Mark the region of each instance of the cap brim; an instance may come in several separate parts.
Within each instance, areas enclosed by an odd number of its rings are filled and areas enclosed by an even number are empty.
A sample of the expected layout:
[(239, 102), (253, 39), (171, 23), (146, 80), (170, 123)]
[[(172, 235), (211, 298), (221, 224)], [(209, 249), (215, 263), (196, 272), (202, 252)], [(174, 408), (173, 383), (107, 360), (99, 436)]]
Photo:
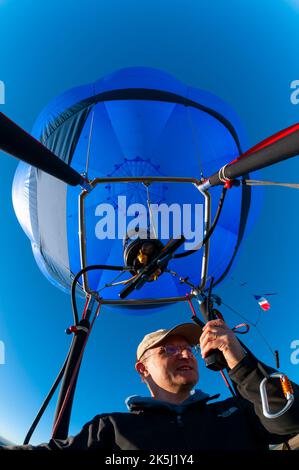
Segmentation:
[(200, 325), (193, 323), (184, 323), (179, 325), (178, 325), (173, 328), (170, 330), (161, 338), (154, 344), (150, 346), (152, 347), (157, 346), (167, 338), (170, 336), (177, 335), (183, 336), (188, 342), (188, 343), (192, 345), (196, 345), (199, 343), (199, 339), (202, 333), (202, 328)]

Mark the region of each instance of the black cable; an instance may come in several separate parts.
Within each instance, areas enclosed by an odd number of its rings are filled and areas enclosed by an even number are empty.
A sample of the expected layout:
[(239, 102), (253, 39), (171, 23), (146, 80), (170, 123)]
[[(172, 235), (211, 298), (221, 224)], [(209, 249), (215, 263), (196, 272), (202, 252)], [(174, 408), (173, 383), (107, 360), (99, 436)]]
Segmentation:
[(129, 267), (119, 266), (97, 264), (93, 265), (87, 266), (79, 271), (75, 276), (72, 282), (71, 289), (71, 297), (72, 309), (74, 317), (74, 325), (78, 325), (79, 321), (78, 311), (77, 307), (76, 298), (76, 285), (78, 280), (85, 272), (93, 270), (103, 269), (119, 271), (128, 271), (133, 268)]
[(69, 356), (63, 376), (62, 382), (59, 395), (57, 402), (54, 419), (52, 434), (52, 439), (67, 439), (68, 431), (70, 420), (72, 407), (75, 391), (84, 349), (90, 332), (90, 322), (84, 318), (80, 321), (75, 333), (73, 346)]
[(212, 277), (210, 283), (209, 289), (208, 290), (207, 301), (207, 305), (208, 321), (213, 320), (216, 318), (211, 309), (210, 302), (211, 304), (211, 298), (212, 290), (214, 282), (214, 277)]
[(46, 398), (43, 403), (34, 420), (30, 428), (27, 433), (23, 442), (23, 445), (27, 445), (29, 442), (42, 416), (48, 405), (58, 386), (63, 376), (69, 356), (73, 345), (74, 340), (74, 336), (66, 358), (63, 365), (56, 378)]
[[(47, 396), (39, 410), (30, 428), (27, 433), (23, 442), (23, 445), (27, 445), (29, 443), (32, 436), (42, 416), (46, 409), (58, 386), (64, 374), (65, 370), (74, 342), (75, 337), (73, 337), (69, 350), (63, 365), (60, 370)], [(80, 276), (85, 272), (94, 269), (126, 270), (127, 268), (115, 266), (96, 265), (92, 265), (83, 269), (77, 273), (72, 283), (72, 307), (74, 319), (74, 325), (78, 325), (79, 323), (78, 311), (76, 303), (75, 294), (75, 290), (76, 284)]]
[(175, 258), (181, 258), (187, 256), (196, 252), (205, 245), (213, 233), (215, 228), (217, 224), (222, 210), (225, 197), (226, 196), (227, 188), (223, 187), (223, 188), (219, 201), (216, 213), (212, 224), (208, 232), (196, 250), (189, 250), (185, 252), (176, 254), (172, 257)]

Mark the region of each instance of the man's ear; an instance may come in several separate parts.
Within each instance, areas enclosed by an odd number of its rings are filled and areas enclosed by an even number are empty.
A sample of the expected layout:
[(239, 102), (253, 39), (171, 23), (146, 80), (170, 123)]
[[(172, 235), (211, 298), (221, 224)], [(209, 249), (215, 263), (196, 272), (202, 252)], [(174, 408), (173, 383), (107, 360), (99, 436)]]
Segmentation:
[(139, 374), (142, 378), (144, 378), (148, 375), (148, 371), (146, 366), (143, 362), (139, 361), (135, 363), (135, 369)]

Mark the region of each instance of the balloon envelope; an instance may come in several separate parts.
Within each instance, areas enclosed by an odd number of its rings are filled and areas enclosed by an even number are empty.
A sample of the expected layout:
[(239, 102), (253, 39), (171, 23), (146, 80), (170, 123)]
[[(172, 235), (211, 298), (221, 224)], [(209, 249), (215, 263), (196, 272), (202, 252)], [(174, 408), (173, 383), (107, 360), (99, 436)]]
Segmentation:
[[(220, 99), (206, 91), (189, 87), (165, 72), (145, 67), (134, 67), (119, 70), (91, 84), (74, 88), (53, 100), (40, 115), (33, 129), (33, 135), (60, 158), (79, 172), (87, 174), (90, 180), (97, 177), (154, 176), (207, 177), (246, 150), (243, 128), (234, 111)], [(152, 183), (148, 189), (140, 183), (109, 183), (98, 185), (86, 198), (85, 216), (87, 264), (123, 265), (123, 240), (138, 218), (140, 228), (146, 231), (150, 221), (147, 199), (158, 208), (156, 226), (158, 238), (164, 243), (179, 231), (189, 238), (182, 251), (193, 248), (202, 239), (204, 198), (191, 183)], [(34, 256), (43, 274), (57, 287), (69, 292), (73, 277), (81, 269), (78, 230), (78, 198), (81, 188), (68, 186), (55, 178), (24, 163), (19, 163), (13, 185), (13, 201), (16, 214), (25, 232), (30, 239)], [(250, 187), (229, 189), (220, 218), (211, 240), (209, 275), (220, 281), (225, 277), (234, 259), (244, 234), (249, 215), (254, 221), (256, 204), (250, 205), (251, 194)], [(141, 290), (135, 291), (129, 298), (151, 298), (182, 295), (191, 290), (169, 273), (164, 273), (155, 281), (146, 284)], [(187, 257), (171, 260), (168, 267), (197, 285), (200, 281), (203, 249)], [(89, 285), (94, 290), (99, 290), (114, 279), (117, 273), (104, 271), (88, 273)], [(100, 291), (104, 298), (118, 299), (119, 287), (107, 287)], [(212, 188), (212, 214), (214, 216), (222, 188)], [(169, 214), (168, 223), (161, 221), (161, 207)]]

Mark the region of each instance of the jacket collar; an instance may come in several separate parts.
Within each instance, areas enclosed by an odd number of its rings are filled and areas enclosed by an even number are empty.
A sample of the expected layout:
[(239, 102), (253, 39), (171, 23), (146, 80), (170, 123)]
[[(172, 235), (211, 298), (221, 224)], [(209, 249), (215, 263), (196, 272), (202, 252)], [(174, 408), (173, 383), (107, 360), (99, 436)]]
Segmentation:
[(202, 391), (198, 389), (191, 391), (189, 398), (180, 404), (175, 404), (160, 400), (158, 400), (152, 397), (144, 397), (136, 395), (131, 396), (127, 398), (125, 402), (127, 407), (131, 412), (139, 410), (147, 409), (162, 408), (170, 409), (179, 413), (181, 412), (191, 405), (200, 402), (205, 403), (220, 396), (220, 394), (218, 394), (211, 396)]

